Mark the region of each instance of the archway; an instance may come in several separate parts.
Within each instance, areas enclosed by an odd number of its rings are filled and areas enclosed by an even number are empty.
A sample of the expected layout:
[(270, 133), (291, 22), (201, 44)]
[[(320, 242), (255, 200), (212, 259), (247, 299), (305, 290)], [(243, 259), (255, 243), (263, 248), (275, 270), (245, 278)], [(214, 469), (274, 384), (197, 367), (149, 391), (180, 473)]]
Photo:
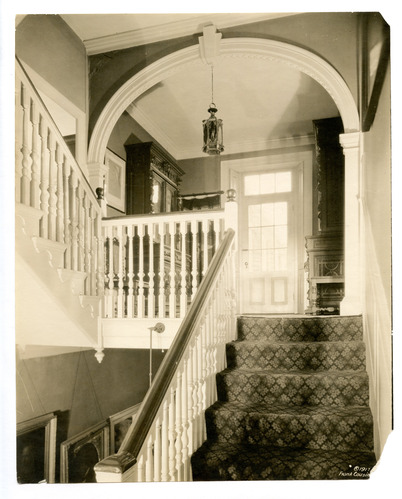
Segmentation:
[[(361, 314), (359, 261), (360, 257), (359, 216), (360, 136), (359, 117), (355, 101), (347, 85), (339, 73), (327, 62), (315, 54), (297, 46), (277, 41), (255, 38), (228, 38), (220, 41), (220, 58), (253, 58), (266, 59), (285, 64), (308, 75), (315, 80), (327, 91), (337, 106), (342, 119), (345, 133), (340, 137), (345, 156), (345, 297), (341, 307), (341, 314)], [(105, 169), (104, 158), (108, 140), (117, 121), (128, 105), (150, 88), (176, 72), (186, 69), (199, 60), (200, 54), (198, 44), (173, 53), (149, 65), (126, 82), (107, 103), (96, 124), (91, 138), (88, 153), (88, 169), (92, 188), (99, 187)]]

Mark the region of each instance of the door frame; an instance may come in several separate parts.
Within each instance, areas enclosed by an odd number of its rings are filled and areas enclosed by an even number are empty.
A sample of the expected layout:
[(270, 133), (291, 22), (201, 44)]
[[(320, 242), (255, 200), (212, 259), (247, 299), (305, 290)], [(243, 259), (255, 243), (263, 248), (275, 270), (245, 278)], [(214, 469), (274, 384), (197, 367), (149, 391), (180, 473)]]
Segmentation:
[[(244, 173), (291, 168), (297, 176), (298, 180), (297, 193), (295, 193), (296, 254), (297, 262), (297, 270), (295, 287), (297, 314), (303, 314), (307, 307), (307, 297), (308, 285), (305, 264), (307, 257), (305, 246), (305, 236), (311, 235), (313, 227), (312, 215), (313, 211), (313, 149), (300, 152), (291, 152), (279, 154), (268, 154), (258, 157), (229, 160), (221, 159), (221, 189), (225, 191), (229, 189), (234, 189), (239, 193), (241, 188), (240, 184), (241, 178)], [(237, 292), (240, 288), (240, 273), (241, 255), (238, 251), (236, 270), (236, 278)], [(240, 300), (237, 304), (237, 313), (240, 313)], [(240, 203), (237, 210), (243, 210)], [(237, 199), (241, 204), (241, 197)]]

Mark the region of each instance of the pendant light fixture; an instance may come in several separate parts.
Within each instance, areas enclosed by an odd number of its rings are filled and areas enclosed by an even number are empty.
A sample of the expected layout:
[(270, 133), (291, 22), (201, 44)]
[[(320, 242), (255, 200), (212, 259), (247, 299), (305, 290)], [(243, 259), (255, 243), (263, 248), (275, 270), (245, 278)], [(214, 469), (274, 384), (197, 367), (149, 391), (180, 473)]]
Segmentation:
[(213, 65), (211, 66), (212, 86), (212, 96), (211, 103), (208, 110), (210, 114), (209, 118), (202, 121), (203, 127), (203, 152), (204, 152), (210, 155), (218, 155), (224, 150), (223, 141), (223, 121), (215, 116), (215, 114), (218, 110), (214, 102), (213, 95)]

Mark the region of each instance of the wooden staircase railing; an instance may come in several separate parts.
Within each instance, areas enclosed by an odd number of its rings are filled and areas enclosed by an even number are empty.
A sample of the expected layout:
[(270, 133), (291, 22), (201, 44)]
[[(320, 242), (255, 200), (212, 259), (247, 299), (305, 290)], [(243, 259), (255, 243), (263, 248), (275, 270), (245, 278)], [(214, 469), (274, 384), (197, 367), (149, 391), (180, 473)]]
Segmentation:
[(95, 297), (103, 294), (104, 283), (103, 270), (103, 244), (101, 240), (101, 210), (92, 189), (43, 102), (18, 59), (16, 59), (16, 87), (15, 91), (16, 105), (16, 160), (15, 179), (16, 213), (24, 219), (26, 233), (35, 238), (35, 245), (58, 254), (57, 263), (53, 262), (58, 269), (62, 280), (69, 279), (72, 273), (82, 281), (82, 288), (79, 294), (89, 297)]
[(149, 318), (183, 318), (189, 305), (193, 298), (215, 252), (222, 240), (225, 223), (225, 210), (194, 212), (178, 212), (163, 214), (112, 218), (102, 221), (103, 237), (105, 244), (105, 281), (104, 318)]
[(235, 316), (236, 312), (235, 293), (235, 234), (233, 229), (229, 228), (213, 258), (171, 346), (161, 365), (132, 425), (124, 440), (118, 453), (103, 460), (95, 466), (97, 482), (186, 481), (191, 480), (190, 457), (206, 438), (204, 411), (217, 400), (215, 374), (225, 368), (225, 344), (236, 337)]

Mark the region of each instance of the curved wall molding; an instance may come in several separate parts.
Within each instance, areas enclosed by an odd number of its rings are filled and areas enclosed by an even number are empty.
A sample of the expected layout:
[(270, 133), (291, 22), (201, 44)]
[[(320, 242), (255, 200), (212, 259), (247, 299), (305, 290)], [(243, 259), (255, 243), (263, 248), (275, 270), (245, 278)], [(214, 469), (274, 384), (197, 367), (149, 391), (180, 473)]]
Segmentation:
[[(230, 38), (221, 40), (219, 58), (254, 58), (282, 63), (306, 74), (318, 82), (331, 96), (338, 108), (343, 122), (345, 133), (360, 131), (358, 114), (355, 101), (346, 83), (338, 72), (327, 62), (318, 56), (302, 48), (282, 42), (257, 38)], [(193, 45), (164, 57), (143, 69), (126, 82), (113, 96), (106, 105), (98, 119), (91, 137), (88, 153), (88, 162), (102, 164), (108, 140), (117, 121), (123, 112), (134, 100), (151, 87), (177, 72), (190, 69), (191, 65), (199, 62), (199, 45)]]

